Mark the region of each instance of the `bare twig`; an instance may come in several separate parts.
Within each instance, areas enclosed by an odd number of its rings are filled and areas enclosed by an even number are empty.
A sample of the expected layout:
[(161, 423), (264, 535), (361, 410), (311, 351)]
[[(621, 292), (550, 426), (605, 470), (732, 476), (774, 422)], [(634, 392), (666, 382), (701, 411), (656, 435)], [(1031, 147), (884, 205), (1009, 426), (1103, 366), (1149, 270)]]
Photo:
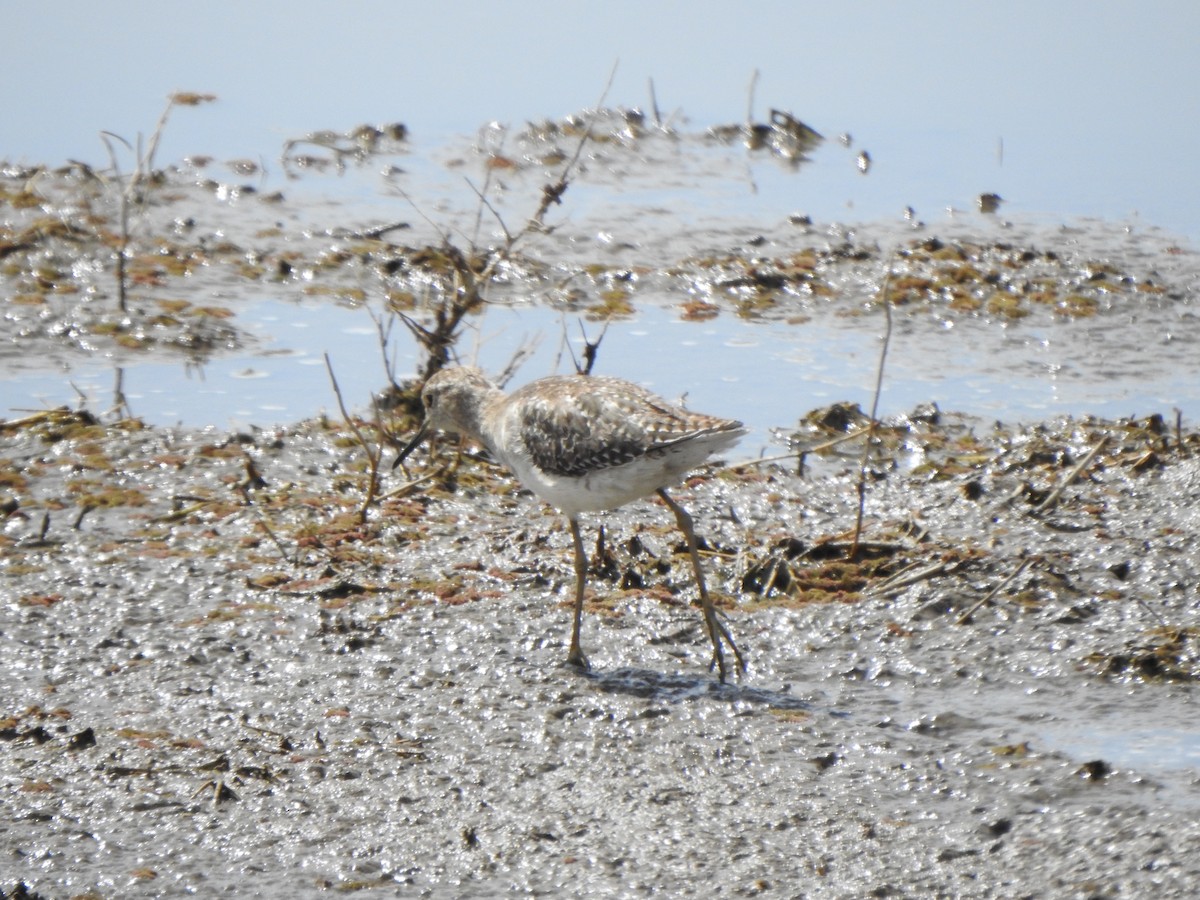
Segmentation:
[(590, 375), (596, 361), (599, 348), (607, 331), (610, 320), (605, 319), (600, 336), (594, 341), (589, 341), (582, 321), (579, 323), (584, 342), (584, 365), (581, 370), (576, 362), (577, 373), (585, 375)]
[(1041, 558), (1036, 556), (1028, 556), (1023, 559), (1017, 569), (974, 605), (966, 612), (956, 620), (955, 624), (961, 625), (967, 623), (975, 612), (984, 605), (988, 603), (1025, 571), (1032, 564)]
[(127, 312), (127, 287), (126, 264), (131, 237), (129, 222), (130, 207), (136, 202), (139, 206), (144, 199), (139, 192), (142, 183), (152, 178), (154, 160), (172, 109), (177, 105), (194, 106), (217, 99), (213, 95), (177, 92), (170, 95), (151, 136), (147, 148), (143, 151), (141, 133), (137, 138), (136, 147), (120, 136), (108, 131), (101, 131), (100, 136), (108, 151), (115, 178), (119, 181), (122, 177), (119, 162), (109, 138), (119, 140), (134, 156), (134, 168), (120, 195), (119, 222), (119, 237), (115, 278), (117, 282), (118, 307), (121, 312)]
[(857, 486), (858, 504), (854, 534), (850, 556), (851, 560), (856, 560), (864, 515), (867, 467), (870, 450), (873, 444), (878, 423), (878, 408), (882, 388), (884, 369), (892, 331), (892, 320), (891, 305), (888, 291), (892, 275), (890, 258), (888, 268), (881, 291), (881, 295), (886, 316), (886, 327), (877, 369), (876, 381), (869, 422), (867, 439), (863, 449)]
[(1155, 618), (1159, 623), (1161, 627), (1165, 629), (1169, 627), (1164, 617), (1151, 607), (1142, 597), (1139, 596), (1134, 598), (1138, 604)]
[[(123, 313), (127, 311), (126, 263), (127, 250), (130, 242), (129, 223), (129, 213), (130, 191), (128, 187), (121, 191), (119, 198), (119, 239), (115, 275), (118, 299), (118, 310)], [(115, 178), (119, 181), (122, 177), (118, 158), (109, 139), (111, 138), (122, 142), (128, 150), (133, 151), (132, 145), (122, 137), (110, 132), (102, 131), (100, 136), (108, 151)], [(134, 176), (130, 176), (130, 187), (134, 182)]]
[(269, 538), (275, 545), (284, 561), (293, 566), (298, 565), (298, 558), (289, 553), (280, 539), (271, 527), (261, 509), (255, 505), (250, 507), (254, 513), (260, 525)]
[(500, 387), (504, 388), (524, 362), (532, 356), (540, 342), (540, 334), (532, 337), (526, 337), (515, 351), (504, 369), (494, 382)]
[(407, 192), (401, 188), (395, 186), (394, 190), (404, 201), (408, 203), (417, 214), (422, 219), (437, 233), (442, 243), (448, 245), (450, 241), (450, 236), (448, 232), (433, 221)]
[(892, 575), (867, 591), (867, 596), (880, 596), (897, 592), (911, 585), (946, 573), (952, 564), (942, 561), (922, 566), (922, 562), (916, 562)]
[(1105, 434), (1077, 465), (1070, 470), (1057, 487), (1033, 510), (1033, 514), (1039, 514), (1048, 510), (1057, 504), (1066, 488), (1076, 480), (1090, 465), (1096, 456), (1109, 440), (1109, 435)]
[(476, 187), (467, 177), (463, 179), (481, 202), (475, 225), (475, 236), (472, 240), (472, 247), (476, 246), (479, 230), (481, 226), (482, 210), (486, 208), (493, 216), (504, 233), (506, 245), (511, 246), (515, 240), (502, 217), (486, 197), (486, 192), (491, 179), (491, 170), (489, 170), (482, 189)]
[[(426, 380), (450, 362), (452, 348), (460, 335), (460, 328), (465, 316), (486, 302), (485, 292), (492, 283), (498, 268), (512, 258), (517, 245), (531, 233), (547, 231), (545, 219), (551, 206), (561, 203), (585, 148), (593, 136), (590, 119), (571, 157), (564, 165), (556, 181), (543, 187), (537, 207), (519, 230), (511, 231), (487, 197), (492, 171), (481, 189), (468, 180), (467, 184), (479, 201), (475, 223), (477, 240), (484, 209), (494, 217), (503, 231), (504, 239), (500, 247), (479, 250), (474, 240), (461, 235), (470, 252), (466, 254), (451, 242), (451, 232), (435, 224), (402, 189), (397, 191), (441, 237), (442, 245), (439, 252), (445, 256), (444, 274), (437, 276), (442, 297), (433, 312), (434, 322), (426, 326), (401, 313), (396, 313), (428, 355), (421, 380)], [(597, 107), (602, 108), (616, 73), (615, 63)]]
[(660, 112), (656, 95), (655, 87), (653, 78), (649, 78), (649, 96), (652, 113), (656, 127), (662, 128), (662, 118)]
[(397, 390), (399, 386), (395, 376), (395, 359), (389, 355), (388, 348), (395, 317), (391, 316), (385, 321), (381, 316), (377, 316), (373, 310), (368, 306), (367, 311), (376, 329), (379, 340), (380, 350), (386, 377), (390, 386)]
[[(140, 156), (138, 170), (135, 177), (135, 181), (147, 178), (152, 174), (154, 160), (171, 111), (177, 103), (176, 94), (168, 96), (167, 103), (151, 135), (149, 146), (144, 154)], [(142, 137), (139, 133), (139, 145)]]
[(756, 88), (760, 75), (759, 70), (755, 68), (748, 89), (747, 111), (746, 118), (746, 128), (749, 133), (753, 128), (753, 111), (755, 99)]
[(108, 412), (122, 418), (132, 419), (136, 418), (123, 388), (123, 382), (124, 368), (119, 366), (115, 368), (115, 382), (113, 391), (114, 395), (113, 405)]
[(441, 474), (440, 468), (424, 475), (406, 482), (380, 496), (380, 500), (387, 499), (392, 499), (408, 494), (416, 488), (425, 483), (432, 480)]
[[(324, 357), (327, 370), (334, 390), (338, 405), (344, 419), (367, 456), (369, 469), (368, 473), (369, 479), (363, 502), (357, 513), (360, 523), (366, 523), (367, 510), (376, 497), (379, 481), (378, 469), (382, 453), (381, 447), (373, 446), (369, 443), (357, 424), (349, 414), (345, 406), (341, 392), (327, 352)], [(378, 419), (378, 410), (376, 406), (376, 415)], [(381, 427), (378, 422), (376, 427)]]
[(767, 457), (760, 457), (726, 465), (723, 469), (732, 470), (770, 463), (788, 460), (801, 460), (810, 453), (819, 453), (862, 436), (871, 434), (873, 430), (869, 425), (860, 429), (835, 437), (812, 446), (801, 448), (791, 453)]
[(759, 457), (742, 461), (724, 466), (721, 470), (734, 470), (783, 461), (795, 460), (798, 454), (806, 454), (809, 450), (801, 450), (801, 451), (766, 457)]

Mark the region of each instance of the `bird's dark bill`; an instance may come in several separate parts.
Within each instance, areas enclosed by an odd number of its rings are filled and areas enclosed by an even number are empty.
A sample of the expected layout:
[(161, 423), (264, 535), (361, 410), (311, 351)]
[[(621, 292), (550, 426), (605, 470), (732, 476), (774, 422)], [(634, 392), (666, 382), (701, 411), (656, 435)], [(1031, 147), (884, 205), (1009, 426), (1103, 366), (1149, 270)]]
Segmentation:
[(399, 466), (423, 440), (427, 433), (429, 427), (424, 423), (407, 445), (401, 450), (393, 464), (393, 469)]

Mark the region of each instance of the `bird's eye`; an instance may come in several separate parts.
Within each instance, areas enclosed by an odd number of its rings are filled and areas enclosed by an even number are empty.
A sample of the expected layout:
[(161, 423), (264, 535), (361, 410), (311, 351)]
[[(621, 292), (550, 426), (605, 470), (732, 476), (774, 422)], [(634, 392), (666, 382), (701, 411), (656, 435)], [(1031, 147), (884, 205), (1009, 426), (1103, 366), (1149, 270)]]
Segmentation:
[(427, 395), (424, 399), (424, 404), (427, 410), (433, 410), (436, 405), (436, 397), (433, 395)]

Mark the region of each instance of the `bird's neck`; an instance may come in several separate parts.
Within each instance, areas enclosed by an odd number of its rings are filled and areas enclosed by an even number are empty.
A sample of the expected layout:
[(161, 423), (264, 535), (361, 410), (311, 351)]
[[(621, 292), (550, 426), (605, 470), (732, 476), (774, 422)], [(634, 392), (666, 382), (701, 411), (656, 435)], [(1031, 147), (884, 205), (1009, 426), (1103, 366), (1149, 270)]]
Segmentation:
[(489, 388), (477, 402), (460, 411), (458, 418), (463, 430), (472, 438), (485, 445), (494, 458), (499, 458), (497, 454), (500, 449), (501, 440), (499, 435), (491, 433), (487, 426), (488, 421), (496, 422), (492, 410), (505, 401), (505, 394), (499, 388)]

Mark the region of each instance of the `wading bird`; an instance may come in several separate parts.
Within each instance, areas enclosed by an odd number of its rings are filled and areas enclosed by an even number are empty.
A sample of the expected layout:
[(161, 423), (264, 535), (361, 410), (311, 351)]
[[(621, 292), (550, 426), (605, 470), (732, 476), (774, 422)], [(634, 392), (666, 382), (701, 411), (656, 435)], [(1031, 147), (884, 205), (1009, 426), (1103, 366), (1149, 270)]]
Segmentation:
[(494, 458), (508, 467), (526, 488), (567, 516), (574, 547), (576, 581), (573, 629), (567, 661), (584, 669), (589, 668), (579, 640), (588, 562), (579, 530), (579, 513), (614, 509), (655, 492), (668, 505), (686, 539), (700, 597), (705, 626), (713, 647), (712, 663), (724, 683), (728, 671), (722, 643), (732, 649), (739, 672), (746, 670), (743, 656), (717, 612), (707, 590), (690, 515), (665, 491), (713, 454), (731, 446), (747, 432), (741, 422), (685, 411), (635, 384), (618, 378), (586, 375), (553, 376), (539, 379), (507, 395), (474, 367), (447, 368), (432, 376), (423, 387), (424, 424), (397, 458), (394, 468), (430, 433), (438, 430), (467, 436), (483, 444)]

